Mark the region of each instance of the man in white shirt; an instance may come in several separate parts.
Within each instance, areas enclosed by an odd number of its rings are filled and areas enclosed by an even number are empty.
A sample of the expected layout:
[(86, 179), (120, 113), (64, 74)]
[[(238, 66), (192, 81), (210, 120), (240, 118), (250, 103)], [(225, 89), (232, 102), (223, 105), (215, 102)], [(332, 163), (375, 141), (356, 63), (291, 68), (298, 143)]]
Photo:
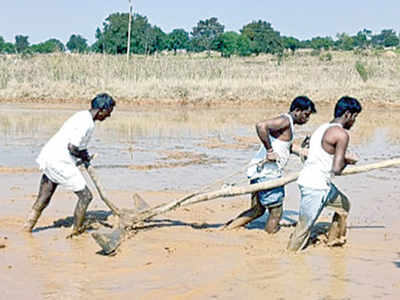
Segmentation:
[(92, 199), (92, 194), (88, 188), (84, 178), (77, 166), (79, 164), (89, 165), (91, 158), (87, 151), (87, 147), (94, 130), (95, 121), (103, 121), (110, 117), (116, 102), (107, 94), (103, 93), (96, 96), (91, 102), (91, 109), (78, 112), (68, 119), (58, 131), (46, 144), (42, 149), (36, 161), (43, 174), (41, 180), (39, 188), (39, 193), (25, 224), (23, 229), (28, 232), (32, 231), (43, 210), (47, 207), (58, 185), (64, 186), (66, 189), (71, 190), (78, 196), (78, 201), (74, 213), (74, 217), (73, 230), (71, 236), (78, 235), (83, 231), (82, 227), (88, 205)]
[[(294, 124), (303, 125), (308, 121), (311, 114), (316, 112), (315, 105), (308, 97), (302, 96), (298, 96), (291, 103), (289, 113), (281, 115), (275, 118), (260, 122), (256, 124), (256, 128), (257, 134), (262, 144), (259, 150), (251, 161), (248, 170), (247, 175), (250, 180), (250, 184), (253, 184), (277, 179), (281, 177), (290, 155), (294, 138)], [(252, 195), (253, 202), (251, 208), (242, 213), (236, 218), (230, 221), (225, 225), (225, 229), (234, 229), (245, 225), (264, 214), (267, 207), (269, 214), (265, 229), (269, 233), (276, 233), (279, 229), (279, 224), (283, 211), (283, 201), (285, 194), (284, 185), (276, 188), (260, 191)]]
[(297, 181), (301, 194), (301, 199), (299, 215), (299, 220), (294, 232), (291, 237), (288, 246), (288, 250), (293, 251), (302, 250), (306, 245), (309, 239), (312, 227), (325, 207), (328, 206), (334, 209), (335, 211), (330, 229), (328, 233), (328, 245), (341, 245), (345, 243), (347, 215), (350, 209), (350, 203), (347, 197), (341, 192), (337, 188), (332, 182), (333, 175), (340, 175), (347, 164), (356, 164), (357, 158), (353, 155), (346, 154), (349, 142), (349, 135), (347, 131), (352, 127), (362, 109), (361, 105), (356, 98), (345, 96), (338, 101), (335, 107), (333, 120), (320, 126), (313, 134), (310, 141), (310, 146), (307, 159)]

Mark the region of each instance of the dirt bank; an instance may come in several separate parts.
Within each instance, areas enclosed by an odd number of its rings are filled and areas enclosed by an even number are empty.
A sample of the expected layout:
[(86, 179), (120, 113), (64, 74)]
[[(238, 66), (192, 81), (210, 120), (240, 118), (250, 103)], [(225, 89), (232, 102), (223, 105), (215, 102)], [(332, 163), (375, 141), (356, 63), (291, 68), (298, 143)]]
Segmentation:
[[(221, 99), (201, 101), (188, 101), (173, 99), (150, 99), (146, 98), (140, 99), (134, 99), (120, 98), (113, 96), (117, 102), (118, 108), (127, 109), (133, 108), (148, 109), (164, 107), (169, 108), (211, 108), (242, 107), (255, 108), (264, 107), (269, 104), (277, 105), (280, 106), (289, 104), (293, 99), (289, 97), (270, 100), (265, 99), (257, 100), (225, 100)], [(73, 108), (82, 107), (86, 108), (90, 103), (91, 98), (80, 99), (76, 98), (70, 99), (60, 99), (38, 98), (34, 99), (16, 98), (0, 98), (0, 104), (12, 104), (24, 106), (28, 106), (32, 108), (46, 108), (50, 107), (55, 109), (60, 108)], [(364, 106), (365, 104), (372, 109), (377, 108), (400, 108), (400, 103), (385, 100), (384, 98), (377, 100), (358, 98)], [(322, 101), (309, 95), (308, 95), (317, 105), (328, 106), (333, 106), (339, 98), (333, 98), (329, 100)]]

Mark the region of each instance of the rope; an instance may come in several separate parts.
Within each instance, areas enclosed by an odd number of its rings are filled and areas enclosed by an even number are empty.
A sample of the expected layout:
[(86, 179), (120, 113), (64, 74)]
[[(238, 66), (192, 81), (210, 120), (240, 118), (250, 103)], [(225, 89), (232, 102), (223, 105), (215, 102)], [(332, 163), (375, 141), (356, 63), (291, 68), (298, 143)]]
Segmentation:
[(255, 165), (262, 166), (269, 160), (265, 159), (261, 161), (256, 163), (251, 164), (247, 164), (243, 166), (239, 169), (233, 173), (227, 176), (223, 177), (219, 179), (215, 182), (211, 184), (202, 187), (195, 193), (201, 193), (207, 190), (209, 190), (213, 187), (217, 185), (223, 184), (225, 182), (229, 179), (241, 173), (242, 173), (250, 167)]
[[(268, 158), (253, 164), (247, 164), (239, 169), (235, 172), (230, 175), (223, 177), (215, 182), (211, 184), (204, 186), (195, 194), (200, 193), (201, 193), (207, 190), (208, 190), (217, 185), (223, 184), (226, 180), (231, 178), (241, 173), (242, 173), (250, 167), (256, 165), (260, 167), (264, 166), (264, 164), (268, 162)], [(310, 135), (306, 135), (304, 139), (301, 144), (301, 148), (309, 148)], [(300, 159), (303, 164), (305, 161), (305, 157), (303, 153), (300, 153)]]

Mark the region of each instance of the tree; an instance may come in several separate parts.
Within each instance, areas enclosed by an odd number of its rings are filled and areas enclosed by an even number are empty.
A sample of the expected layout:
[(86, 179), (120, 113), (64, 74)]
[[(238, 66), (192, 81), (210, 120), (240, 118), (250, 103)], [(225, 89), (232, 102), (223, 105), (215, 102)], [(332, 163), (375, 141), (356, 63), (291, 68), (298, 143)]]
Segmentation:
[(146, 39), (146, 54), (152, 54), (156, 52), (160, 52), (166, 49), (167, 47), (167, 34), (163, 32), (160, 28), (156, 26), (152, 26), (147, 32)]
[(367, 29), (363, 29), (363, 30), (358, 32), (354, 37), (353, 35), (354, 46), (360, 48), (364, 49), (370, 46), (371, 42), (371, 39), (372, 31)]
[(29, 48), (29, 43), (28, 38), (29, 38), (28, 36), (18, 35), (16, 36), (15, 37), (15, 48), (17, 52), (18, 53), (22, 53)]
[(217, 51), (219, 51), (220, 52), (222, 57), (227, 57), (227, 58), (234, 54), (237, 50), (238, 46), (238, 41), (240, 37), (238, 33), (230, 31), (231, 32), (226, 32), (222, 34), (217, 38), (216, 45)]
[(188, 48), (189, 38), (189, 33), (187, 32), (183, 29), (175, 29), (170, 33), (168, 34), (167, 39), (167, 48), (174, 51), (174, 54), (176, 54), (177, 50), (182, 49), (186, 49)]
[(88, 48), (87, 40), (81, 36), (79, 35), (72, 34), (69, 39), (69, 40), (66, 44), (68, 50), (74, 53), (82, 53), (87, 52)]
[(128, 23), (129, 14), (114, 13), (108, 16), (103, 23), (103, 30), (97, 27), (96, 34), (96, 38), (97, 40), (93, 46), (98, 52), (103, 52), (111, 54), (117, 54), (126, 53), (126, 46)]
[(5, 42), (4, 38), (1, 35), (0, 38), (0, 54), (4, 53), (5, 54), (12, 54), (16, 52), (15, 45), (13, 43)]
[(284, 36), (280, 39), (282, 39), (282, 44), (285, 49), (290, 49), (294, 54), (297, 49), (301, 48), (301, 42), (297, 39), (293, 37), (288, 37)]
[(241, 30), (242, 35), (246, 36), (250, 41), (251, 48), (252, 52), (256, 54), (264, 53), (279, 54), (283, 53), (283, 47), (281, 38), (280, 33), (272, 28), (271, 24), (265, 21), (259, 20), (258, 22), (254, 21), (244, 26)]
[(1, 35), (0, 38), (0, 53), (4, 53), (5, 44), (6, 44), (4, 39)]
[(0, 54), (3, 53), (7, 54), (11, 54), (16, 52), (14, 44), (7, 42), (6, 43), (4, 39), (1, 35), (0, 38)]
[(342, 34), (337, 34), (337, 40), (335, 43), (335, 44), (339, 49), (344, 50), (353, 50), (354, 48), (354, 40), (352, 37), (345, 33), (340, 33)]
[(371, 41), (373, 45), (377, 46), (390, 47), (398, 46), (399, 44), (399, 39), (396, 33), (393, 29), (383, 29), (380, 34), (374, 35), (371, 37)]
[(42, 43), (36, 44), (31, 46), (31, 50), (34, 52), (39, 53), (46, 53), (63, 52), (65, 51), (65, 47), (63, 43), (57, 39), (53, 39), (55, 38), (51, 39), (50, 39)]
[(194, 26), (191, 33), (193, 49), (198, 52), (202, 51), (207, 50), (209, 54), (213, 47), (215, 43), (217, 38), (224, 32), (224, 25), (220, 24), (215, 16), (210, 18), (211, 19), (200, 20), (195, 27)]
[(3, 45), (3, 49), (2, 52), (8, 54), (14, 54), (16, 53), (16, 49), (14, 44), (9, 42), (7, 42)]
[[(103, 30), (97, 27), (96, 36), (97, 41), (92, 45), (92, 49), (97, 52), (103, 52), (111, 54), (123, 54), (127, 52), (127, 47), (129, 15), (128, 13), (114, 13), (107, 17), (103, 25)], [(131, 32), (131, 43), (130, 48), (131, 52), (139, 54), (150, 54), (165, 49), (165, 44), (166, 34), (159, 28), (155, 26), (154, 27), (148, 22), (147, 17), (136, 14), (132, 17)]]
[(312, 38), (309, 44), (309, 46), (313, 49), (319, 50), (323, 49), (328, 50), (334, 46), (334, 42), (332, 38), (330, 37), (316, 37)]
[(245, 36), (242, 34), (240, 34), (240, 35), (237, 42), (237, 52), (239, 56), (249, 56), (252, 54), (251, 47), (251, 43), (249, 39)]

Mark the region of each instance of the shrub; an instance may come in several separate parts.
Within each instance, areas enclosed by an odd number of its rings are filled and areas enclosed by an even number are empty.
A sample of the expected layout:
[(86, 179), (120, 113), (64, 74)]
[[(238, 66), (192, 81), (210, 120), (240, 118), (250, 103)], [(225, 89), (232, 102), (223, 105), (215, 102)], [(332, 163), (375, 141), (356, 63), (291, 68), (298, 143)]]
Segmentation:
[(319, 56), (321, 52), (321, 50), (319, 49), (313, 49), (310, 53), (311, 56)]
[(333, 56), (332, 55), (330, 52), (326, 52), (328, 53), (324, 53), (320, 55), (319, 59), (322, 61), (331, 61)]
[(357, 61), (355, 65), (355, 67), (360, 76), (365, 83), (368, 79), (368, 72), (366, 68), (362, 62), (358, 61)]

